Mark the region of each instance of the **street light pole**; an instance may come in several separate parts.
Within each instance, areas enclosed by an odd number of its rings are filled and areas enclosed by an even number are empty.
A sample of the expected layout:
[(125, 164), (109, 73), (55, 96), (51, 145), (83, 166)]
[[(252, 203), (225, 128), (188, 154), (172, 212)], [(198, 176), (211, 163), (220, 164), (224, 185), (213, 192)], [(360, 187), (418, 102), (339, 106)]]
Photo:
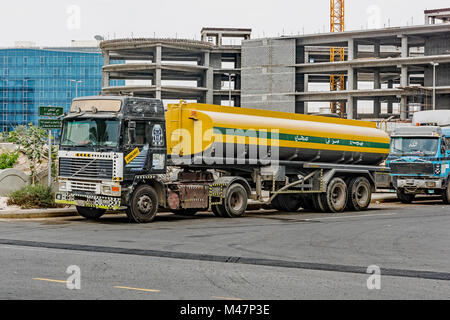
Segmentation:
[(69, 80), (74, 83), (75, 83), (76, 91), (75, 99), (76, 98), (78, 97), (78, 84), (80, 84), (84, 81), (80, 80), (79, 81), (75, 80)]

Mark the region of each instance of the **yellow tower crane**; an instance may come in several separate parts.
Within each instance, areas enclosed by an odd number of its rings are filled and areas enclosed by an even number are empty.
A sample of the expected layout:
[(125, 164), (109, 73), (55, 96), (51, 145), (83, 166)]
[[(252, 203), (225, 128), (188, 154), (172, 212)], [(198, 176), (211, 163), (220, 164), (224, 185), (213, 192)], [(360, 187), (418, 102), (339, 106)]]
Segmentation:
[[(330, 0), (330, 30), (332, 33), (337, 32), (345, 32), (345, 0)], [(345, 76), (341, 74), (332, 74), (330, 77), (330, 87), (331, 91), (345, 90)], [(345, 61), (345, 48), (331, 47), (330, 50), (330, 61), (333, 62), (341, 61)], [(331, 102), (331, 112), (339, 114), (343, 118), (345, 114), (345, 102)]]

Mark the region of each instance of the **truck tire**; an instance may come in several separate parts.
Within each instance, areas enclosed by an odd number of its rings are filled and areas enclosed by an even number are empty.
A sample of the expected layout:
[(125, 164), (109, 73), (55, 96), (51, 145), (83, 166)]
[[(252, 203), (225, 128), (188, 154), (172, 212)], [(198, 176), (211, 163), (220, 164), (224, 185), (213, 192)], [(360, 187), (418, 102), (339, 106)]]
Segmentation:
[(344, 212), (347, 205), (347, 186), (344, 180), (340, 178), (335, 178), (330, 181), (327, 187), (326, 193), (318, 195), (322, 201), (318, 201), (326, 212), (339, 213)]
[(154, 188), (150, 186), (146, 185), (141, 185), (134, 191), (132, 195), (130, 200), (130, 204), (126, 211), (127, 216), (131, 222), (140, 223), (148, 223), (153, 221), (157, 213), (158, 205), (158, 197), (156, 192)]
[(406, 194), (403, 189), (397, 189), (397, 196), (400, 201), (401, 202), (405, 204), (411, 204), (413, 201), (415, 197), (415, 195), (413, 194)]
[(241, 184), (235, 183), (229, 187), (223, 200), (223, 204), (218, 206), (219, 212), (224, 216), (222, 217), (227, 217), (231, 218), (240, 217), (244, 215), (247, 208), (248, 198), (247, 192), (245, 188)]
[(363, 211), (367, 210), (371, 202), (372, 196), (372, 192), (370, 183), (368, 179), (364, 177), (355, 177), (348, 182), (347, 186), (348, 190), (347, 209), (351, 211)]
[(272, 202), (272, 206), (277, 210), (279, 211), (292, 212), (297, 212), (302, 206), (302, 201), (301, 197), (297, 195), (285, 194), (281, 194), (277, 196), (276, 196)]
[(282, 211), (284, 210), (281, 205), (279, 201), (279, 196), (277, 196), (272, 200), (271, 204), (272, 208), (273, 208), (278, 211)]
[(449, 203), (450, 205), (450, 183), (448, 183), (447, 188), (443, 190), (443, 192), (442, 196), (444, 204), (448, 205)]
[(313, 194), (312, 197), (312, 201), (314, 209), (315, 212), (319, 213), (323, 213), (327, 211), (326, 207), (323, 200), (322, 194)]
[(223, 217), (222, 212), (220, 210), (218, 205), (214, 205), (211, 207), (212, 213), (213, 211), (214, 216), (219, 217)]
[(302, 198), (302, 207), (307, 211), (315, 211), (313, 201), (310, 195), (303, 195)]
[(170, 211), (176, 215), (187, 216), (192, 216), (196, 215), (199, 211), (199, 209), (181, 209), (177, 210), (172, 210)]
[(103, 216), (106, 212), (106, 210), (102, 209), (93, 208), (85, 207), (81, 207), (77, 206), (76, 208), (79, 215), (89, 220), (96, 220)]

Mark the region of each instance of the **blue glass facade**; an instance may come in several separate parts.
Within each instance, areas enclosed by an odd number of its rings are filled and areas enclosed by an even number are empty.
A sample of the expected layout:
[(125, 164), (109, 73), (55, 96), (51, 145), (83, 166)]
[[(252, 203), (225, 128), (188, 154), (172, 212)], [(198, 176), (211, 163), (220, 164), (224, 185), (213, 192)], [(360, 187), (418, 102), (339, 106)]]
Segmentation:
[[(98, 95), (101, 91), (101, 72), (104, 61), (100, 52), (84, 52), (69, 48), (65, 50), (29, 49), (0, 49), (0, 131), (9, 131), (18, 125), (32, 123), (36, 125), (38, 121), (38, 106), (62, 106), (67, 112), (73, 98), (78, 94), (78, 96)], [(112, 85), (124, 85), (124, 81), (112, 81)]]

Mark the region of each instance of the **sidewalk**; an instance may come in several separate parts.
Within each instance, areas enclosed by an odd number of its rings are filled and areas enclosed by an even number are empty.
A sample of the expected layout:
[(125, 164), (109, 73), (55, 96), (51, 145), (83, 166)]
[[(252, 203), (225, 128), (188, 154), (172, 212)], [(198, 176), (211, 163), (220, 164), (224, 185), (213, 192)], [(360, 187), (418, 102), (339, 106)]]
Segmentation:
[(0, 210), (0, 219), (22, 219), (43, 218), (62, 217), (71, 216), (75, 216), (78, 214), (74, 206), (69, 208), (44, 209), (31, 209), (9, 208)]

